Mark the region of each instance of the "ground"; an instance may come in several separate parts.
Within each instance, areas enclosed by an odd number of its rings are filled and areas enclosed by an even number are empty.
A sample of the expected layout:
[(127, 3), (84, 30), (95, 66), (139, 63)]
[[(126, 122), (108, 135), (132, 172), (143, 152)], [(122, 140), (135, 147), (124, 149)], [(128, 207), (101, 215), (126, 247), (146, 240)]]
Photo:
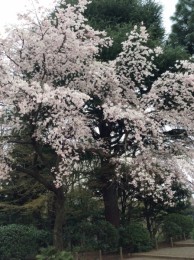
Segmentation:
[(185, 240), (187, 241), (182, 241), (175, 243), (175, 247), (171, 248), (171, 247), (166, 248), (162, 248), (158, 250), (153, 250), (149, 252), (143, 253), (133, 254), (133, 256), (128, 259), (141, 260), (151, 260), (168, 259), (172, 259), (179, 260), (177, 259), (184, 260), (194, 260), (194, 244), (192, 240)]
[[(143, 253), (137, 253), (130, 255), (125, 254), (123, 258), (123, 260), (132, 260), (130, 259), (137, 260), (168, 260), (172, 259), (177, 260), (194, 260), (194, 244), (193, 240), (185, 240), (187, 241), (182, 241), (174, 243), (174, 247), (173, 248), (169, 247), (161, 248), (157, 250), (153, 250), (149, 252)], [(99, 252), (94, 252), (92, 253), (84, 254), (79, 254), (79, 260), (117, 260), (121, 260), (121, 257), (118, 255), (106, 256), (108, 255), (102, 255), (102, 258), (100, 259)]]

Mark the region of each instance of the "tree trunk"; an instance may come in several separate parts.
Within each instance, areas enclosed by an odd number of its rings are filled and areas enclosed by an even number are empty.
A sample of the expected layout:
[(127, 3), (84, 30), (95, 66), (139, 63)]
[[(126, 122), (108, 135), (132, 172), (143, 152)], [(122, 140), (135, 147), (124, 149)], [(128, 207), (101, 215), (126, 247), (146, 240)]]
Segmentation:
[(62, 187), (58, 189), (55, 195), (55, 218), (53, 234), (53, 244), (56, 249), (60, 251), (62, 251), (64, 248), (63, 235), (63, 227), (65, 220), (65, 198), (63, 189)]
[(111, 161), (106, 160), (102, 160), (101, 163), (101, 169), (100, 173), (99, 182), (102, 187), (101, 190), (103, 198), (104, 203), (105, 215), (105, 219), (115, 227), (119, 227), (120, 221), (120, 216), (118, 204), (117, 185), (114, 179), (115, 179), (115, 165), (110, 162)]
[(146, 217), (146, 221), (147, 229), (149, 233), (151, 239), (153, 239), (153, 237), (152, 226), (150, 222), (150, 218), (147, 214)]
[(108, 183), (103, 189), (102, 191), (104, 203), (105, 211), (105, 216), (106, 220), (114, 226), (117, 227), (119, 227), (120, 221), (120, 217), (118, 205), (118, 201), (117, 192), (116, 183), (112, 182), (113, 183)]

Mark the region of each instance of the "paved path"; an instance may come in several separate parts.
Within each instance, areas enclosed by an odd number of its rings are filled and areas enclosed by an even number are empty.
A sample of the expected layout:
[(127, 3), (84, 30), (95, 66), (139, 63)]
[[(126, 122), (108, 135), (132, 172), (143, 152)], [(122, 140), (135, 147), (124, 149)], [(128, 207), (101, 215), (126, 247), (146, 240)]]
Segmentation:
[[(190, 240), (185, 240), (187, 241), (180, 241), (178, 242), (178, 246), (176, 247), (170, 248), (172, 247), (157, 249), (159, 250), (153, 250), (149, 252), (141, 253), (135, 253), (131, 256), (124, 255), (124, 260), (194, 260), (194, 241)], [(99, 255), (97, 251), (96, 254), (89, 254), (85, 255), (79, 254), (79, 259), (82, 260), (94, 260), (99, 259)], [(102, 258), (104, 260), (120, 260), (120, 257), (117, 255), (111, 256), (107, 256), (103, 255)]]
[[(184, 260), (188, 259), (194, 260), (194, 243), (192, 248), (192, 246), (184, 246), (185, 243), (185, 245), (192, 242), (191, 240), (186, 240), (188, 241), (184, 241), (178, 242), (181, 244), (182, 242), (183, 246), (182, 247), (164, 248), (156, 250), (153, 250), (149, 252), (143, 253), (137, 253), (132, 255), (134, 256), (128, 259), (141, 260), (146, 260), (150, 259), (154, 260), (161, 259), (174, 259), (178, 260), (179, 259)], [(154, 257), (156, 258), (153, 258)]]
[[(143, 257), (132, 257), (134, 258), (124, 259), (125, 260), (161, 260), (161, 258), (154, 258), (156, 257), (149, 258), (145, 257), (147, 258)], [(164, 257), (163, 260), (165, 260)], [(166, 260), (167, 260), (167, 259), (166, 258)]]

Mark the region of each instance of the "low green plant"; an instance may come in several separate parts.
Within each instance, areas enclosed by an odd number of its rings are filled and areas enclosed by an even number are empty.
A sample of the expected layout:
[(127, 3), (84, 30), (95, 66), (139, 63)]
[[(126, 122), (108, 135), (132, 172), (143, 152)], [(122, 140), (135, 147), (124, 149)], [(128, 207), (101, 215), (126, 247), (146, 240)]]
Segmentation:
[(47, 248), (42, 248), (40, 252), (41, 253), (36, 256), (36, 259), (39, 260), (54, 260), (52, 259), (59, 260), (73, 260), (73, 257), (71, 253), (69, 252), (63, 251), (59, 251), (61, 252), (57, 251), (54, 247), (49, 247)]
[(130, 225), (126, 226), (120, 228), (120, 246), (121, 246), (126, 249), (130, 250), (130, 252), (141, 252), (150, 250), (152, 247), (151, 239), (150, 238), (149, 233), (142, 223), (131, 223)]
[(0, 254), (1, 260), (11, 260), (9, 259), (20, 260), (24, 259), (27, 257), (36, 255), (40, 246), (46, 246), (50, 241), (50, 235), (47, 231), (39, 230), (32, 226), (28, 226), (15, 224), (10, 224), (12, 225), (0, 226)]

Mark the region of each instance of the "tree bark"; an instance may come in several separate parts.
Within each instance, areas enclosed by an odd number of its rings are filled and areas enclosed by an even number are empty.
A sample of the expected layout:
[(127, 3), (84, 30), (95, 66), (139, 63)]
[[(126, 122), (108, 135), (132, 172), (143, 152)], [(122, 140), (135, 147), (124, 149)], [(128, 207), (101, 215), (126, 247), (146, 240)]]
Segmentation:
[(63, 189), (62, 187), (56, 190), (58, 191), (55, 194), (55, 219), (53, 233), (53, 244), (56, 249), (60, 251), (62, 251), (64, 248), (63, 235), (63, 228), (65, 221), (65, 198)]
[(106, 221), (107, 221), (116, 227), (119, 227), (120, 223), (120, 214), (118, 204), (117, 184), (115, 180), (115, 165), (113, 164), (108, 160), (102, 160), (101, 163), (101, 168), (99, 182), (101, 186), (101, 191), (104, 203), (105, 217)]
[(102, 191), (104, 204), (105, 210), (105, 219), (114, 226), (117, 227), (119, 227), (120, 223), (120, 216), (119, 212), (118, 203), (117, 190), (116, 183), (112, 182), (105, 186)]

